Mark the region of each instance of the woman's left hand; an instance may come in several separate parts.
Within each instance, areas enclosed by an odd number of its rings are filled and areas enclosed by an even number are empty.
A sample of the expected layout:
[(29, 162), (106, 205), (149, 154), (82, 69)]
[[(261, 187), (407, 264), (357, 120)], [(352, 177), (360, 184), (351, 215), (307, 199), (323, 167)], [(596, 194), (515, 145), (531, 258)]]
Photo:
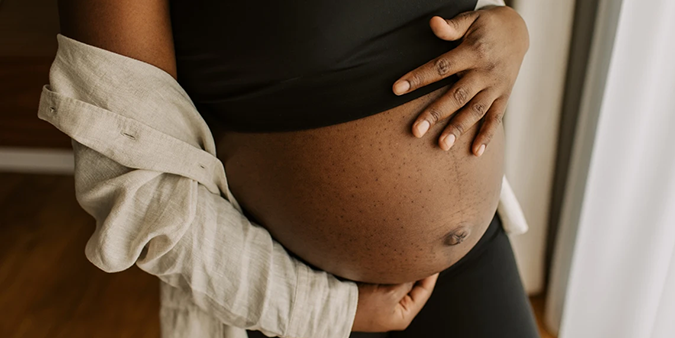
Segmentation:
[(516, 11), (506, 6), (495, 6), (479, 10), (463, 13), (448, 21), (435, 15), (430, 21), (431, 29), (437, 37), (449, 41), (464, 39), (459, 46), (401, 77), (393, 86), (394, 94), (402, 95), (455, 74), (459, 75), (459, 80), (442, 96), (426, 108), (419, 116), (413, 126), (413, 134), (419, 138), (438, 123), (454, 115), (439, 137), (439, 147), (447, 151), (462, 134), (482, 119), (484, 120), (472, 146), (472, 152), (477, 156), (481, 156), (501, 122), (507, 102), (526, 52), (529, 47), (529, 35), (524, 21)]

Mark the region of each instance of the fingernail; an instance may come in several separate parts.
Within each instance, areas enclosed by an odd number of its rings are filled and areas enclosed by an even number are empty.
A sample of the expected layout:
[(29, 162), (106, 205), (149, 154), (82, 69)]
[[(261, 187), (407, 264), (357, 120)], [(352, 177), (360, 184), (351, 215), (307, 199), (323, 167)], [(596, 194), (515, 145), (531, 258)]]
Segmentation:
[(429, 122), (425, 120), (422, 121), (417, 123), (416, 122), (415, 128), (417, 132), (417, 137), (422, 137), (428, 130), (430, 126)]
[(446, 146), (446, 150), (448, 150), (452, 147), (454, 143), (456, 138), (454, 134), (449, 134), (444, 138), (443, 142)]
[(394, 89), (394, 93), (398, 95), (402, 94), (406, 92), (410, 89), (410, 84), (408, 81), (404, 80), (396, 83), (395, 82)]
[(479, 148), (477, 152), (477, 156), (480, 157), (484, 152), (486, 148), (486, 145), (484, 144), (482, 144)]

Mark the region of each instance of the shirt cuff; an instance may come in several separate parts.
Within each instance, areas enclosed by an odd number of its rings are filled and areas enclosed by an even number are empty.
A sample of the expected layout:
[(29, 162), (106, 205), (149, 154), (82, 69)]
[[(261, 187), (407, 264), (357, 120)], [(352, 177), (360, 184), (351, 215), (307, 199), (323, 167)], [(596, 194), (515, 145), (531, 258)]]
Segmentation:
[[(331, 275), (324, 272), (315, 271), (304, 265), (300, 265), (296, 287), (296, 291), (287, 332), (287, 337), (314, 337), (337, 338), (348, 338), (351, 332), (358, 302), (358, 288), (355, 282), (341, 281)], [(327, 278), (317, 278), (313, 275), (318, 273), (324, 274)]]

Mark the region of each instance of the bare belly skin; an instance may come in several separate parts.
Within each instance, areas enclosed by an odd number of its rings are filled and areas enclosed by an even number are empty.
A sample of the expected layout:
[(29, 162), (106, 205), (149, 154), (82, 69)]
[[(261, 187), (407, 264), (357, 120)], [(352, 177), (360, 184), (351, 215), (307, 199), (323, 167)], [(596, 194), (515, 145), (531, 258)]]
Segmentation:
[(473, 247), (487, 228), (497, 207), (503, 172), (504, 134), (501, 127), (480, 159), (471, 154), (470, 146), (479, 125), (473, 127), (457, 141), (448, 153), (437, 147), (437, 139), (445, 123), (438, 124), (422, 139), (415, 138), (410, 131), (414, 119), (424, 108), (448, 89), (442, 88), (434, 92), (395, 108), (369, 117), (337, 125), (304, 131), (277, 133), (216, 133), (218, 156), (224, 164), (231, 190), (242, 206), (286, 248), (311, 265), (346, 279), (375, 283), (398, 283), (418, 280), (445, 269), (455, 263)]

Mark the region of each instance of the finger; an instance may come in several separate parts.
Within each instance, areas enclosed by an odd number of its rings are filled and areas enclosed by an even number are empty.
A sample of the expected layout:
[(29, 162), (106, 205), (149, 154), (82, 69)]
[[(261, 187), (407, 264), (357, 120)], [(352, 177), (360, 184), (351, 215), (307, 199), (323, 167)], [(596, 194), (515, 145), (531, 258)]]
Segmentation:
[(449, 41), (453, 41), (461, 39), (467, 32), (479, 16), (478, 12), (474, 11), (468, 11), (460, 14), (451, 19), (445, 19), (439, 16), (435, 16), (430, 19), (430, 26), (435, 35), (441, 39)]
[(434, 288), (438, 278), (439, 274), (437, 273), (417, 282), (410, 292), (408, 294), (411, 298), (413, 302), (417, 303), (420, 302), (424, 304), (431, 294)]
[(461, 136), (464, 133), (477, 123), (482, 119), (491, 106), (495, 99), (495, 97), (490, 90), (484, 90), (479, 93), (465, 106), (458, 112), (453, 117), (439, 137), (439, 146), (446, 151), (450, 149), (453, 145)]
[(425, 109), (418, 117), (412, 128), (413, 134), (419, 138), (421, 137), (438, 122), (447, 118), (453, 114), (462, 107), (484, 88), (484, 84), (481, 77), (476, 73), (467, 73), (444, 94)]
[(432, 293), (439, 274), (437, 273), (417, 282), (412, 289), (399, 303), (407, 316), (413, 317), (421, 310), (428, 300)]
[(447, 77), (466, 70), (473, 66), (473, 52), (466, 46), (460, 46), (434, 59), (406, 74), (394, 83), (393, 88), (393, 92), (397, 95), (401, 95), (405, 94), (432, 83), (437, 82)]
[(390, 292), (392, 293), (392, 297), (397, 301), (404, 297), (413, 289), (415, 283), (413, 282), (406, 282), (408, 283), (403, 283), (389, 286), (391, 287)]
[(494, 101), (492, 105), (486, 114), (484, 121), (473, 143), (472, 148), (473, 153), (478, 157), (482, 155), (492, 139), (495, 133), (501, 125), (506, 106), (507, 98), (499, 98)]

